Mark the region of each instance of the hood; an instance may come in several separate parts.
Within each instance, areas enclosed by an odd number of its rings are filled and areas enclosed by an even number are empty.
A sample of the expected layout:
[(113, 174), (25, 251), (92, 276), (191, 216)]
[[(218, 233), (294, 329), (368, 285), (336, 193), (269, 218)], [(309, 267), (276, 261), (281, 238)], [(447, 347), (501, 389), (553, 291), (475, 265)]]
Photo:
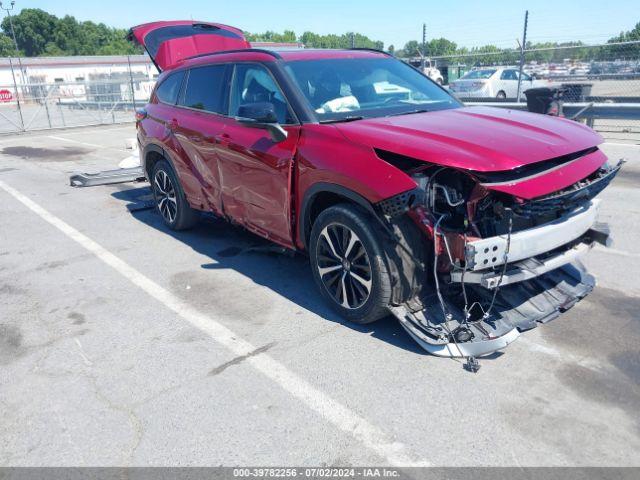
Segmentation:
[(236, 28), (220, 24), (194, 21), (163, 21), (144, 24), (131, 28), (127, 37), (130, 41), (143, 45), (159, 71), (169, 70), (185, 59), (193, 56), (213, 53), (221, 51), (250, 48), (250, 44), (246, 40), (242, 31)]
[(455, 109), (362, 120), (348, 123), (334, 124), (346, 137), (352, 141), (435, 164), (480, 172), (490, 172), (510, 170), (537, 162), (563, 156), (593, 147), (603, 142), (602, 137), (588, 127), (573, 121), (545, 115), (499, 108), (483, 107), (465, 107)]

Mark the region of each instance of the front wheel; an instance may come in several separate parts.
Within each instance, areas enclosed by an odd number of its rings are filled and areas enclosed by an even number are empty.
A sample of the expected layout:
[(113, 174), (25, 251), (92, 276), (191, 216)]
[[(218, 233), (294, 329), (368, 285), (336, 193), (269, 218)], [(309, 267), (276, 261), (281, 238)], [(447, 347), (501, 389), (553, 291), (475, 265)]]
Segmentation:
[(388, 314), (388, 307), (391, 296), (391, 280), (384, 259), (381, 240), (376, 232), (374, 221), (364, 210), (354, 205), (340, 204), (324, 210), (315, 221), (311, 233), (309, 249), (311, 265), (315, 281), (326, 301), (339, 313), (348, 320), (362, 324), (371, 323)]

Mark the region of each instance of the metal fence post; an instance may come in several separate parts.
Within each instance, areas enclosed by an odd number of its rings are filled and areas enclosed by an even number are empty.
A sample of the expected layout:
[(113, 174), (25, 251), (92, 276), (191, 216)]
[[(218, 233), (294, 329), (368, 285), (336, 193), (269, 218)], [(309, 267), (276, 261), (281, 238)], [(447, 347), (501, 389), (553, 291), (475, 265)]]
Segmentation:
[(526, 40), (528, 24), (528, 9), (525, 13), (523, 36), (520, 52), (520, 57), (519, 70), (517, 90), (517, 95), (516, 102), (518, 103), (520, 102), (521, 88), (522, 75), (525, 58)]
[(21, 127), (21, 130), (24, 131), (25, 129), (24, 121), (20, 102), (18, 88), (14, 71), (12, 59), (13, 58), (9, 57), (9, 61), (13, 80), (16, 96), (17, 107), (19, 115)]
[(61, 103), (59, 101), (58, 105), (63, 126), (66, 127), (66, 124), (64, 114)]
[(135, 94), (133, 77), (131, 63), (130, 59), (130, 55), (127, 55), (128, 66), (130, 79), (131, 97), (132, 106), (132, 110), (135, 112), (136, 108), (135, 101)]
[(46, 96), (44, 100), (44, 105), (47, 117), (49, 128), (52, 128), (52, 126), (49, 109), (48, 106), (48, 99)]

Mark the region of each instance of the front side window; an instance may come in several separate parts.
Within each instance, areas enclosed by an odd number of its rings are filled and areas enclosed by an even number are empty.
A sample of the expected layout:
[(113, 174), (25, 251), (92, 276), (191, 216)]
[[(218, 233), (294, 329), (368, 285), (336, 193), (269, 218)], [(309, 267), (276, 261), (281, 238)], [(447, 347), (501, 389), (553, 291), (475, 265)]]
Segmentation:
[(207, 65), (209, 66), (192, 68), (189, 72), (183, 97), (180, 102), (180, 105), (199, 110), (221, 114), (226, 114), (226, 99), (227, 95), (226, 82), (226, 73), (227, 69), (226, 65)]
[(393, 58), (334, 58), (328, 59), (291, 61), (286, 64), (286, 69), (300, 89), (321, 122), (337, 121), (354, 116), (368, 118), (399, 114), (455, 108), (461, 105), (457, 100), (413, 68)]
[(279, 124), (290, 124), (295, 122), (291, 115), (285, 97), (273, 78), (266, 68), (260, 65), (252, 64), (240, 64), (235, 67), (235, 73), (231, 93), (229, 115), (233, 117), (238, 116), (238, 110), (241, 105), (252, 103), (260, 103), (267, 102), (273, 104), (278, 120)]
[(158, 87), (156, 92), (156, 96), (160, 102), (172, 105), (176, 104), (178, 96), (184, 75), (184, 71), (179, 71), (169, 76), (165, 79), (162, 82)]

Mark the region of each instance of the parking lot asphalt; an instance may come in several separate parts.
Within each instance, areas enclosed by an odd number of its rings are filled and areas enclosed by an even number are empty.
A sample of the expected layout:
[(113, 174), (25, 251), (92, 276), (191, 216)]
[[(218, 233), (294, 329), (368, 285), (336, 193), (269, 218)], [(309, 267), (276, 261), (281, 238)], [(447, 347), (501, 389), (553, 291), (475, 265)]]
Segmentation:
[(628, 158), (624, 171), (603, 194), (601, 219), (610, 223), (615, 242), (611, 249), (595, 248), (585, 262), (598, 279), (598, 289), (562, 317), (523, 335), (503, 353), (482, 360), (478, 374), (466, 372), (459, 361), (432, 357), (419, 349), (391, 316), (369, 326), (350, 325), (333, 314), (318, 298), (306, 257), (247, 250), (265, 241), (217, 219), (205, 219), (194, 231), (168, 232), (155, 212), (145, 207), (150, 195), (147, 184), (126, 184), (78, 189), (67, 186), (71, 172), (110, 169), (129, 154), (124, 141), (136, 136), (132, 124), (0, 137), (0, 406), (0, 466), (245, 465), (331, 465), (414, 464), (444, 466), (640, 465), (640, 245), (640, 146), (606, 144), (602, 147), (612, 159)]

